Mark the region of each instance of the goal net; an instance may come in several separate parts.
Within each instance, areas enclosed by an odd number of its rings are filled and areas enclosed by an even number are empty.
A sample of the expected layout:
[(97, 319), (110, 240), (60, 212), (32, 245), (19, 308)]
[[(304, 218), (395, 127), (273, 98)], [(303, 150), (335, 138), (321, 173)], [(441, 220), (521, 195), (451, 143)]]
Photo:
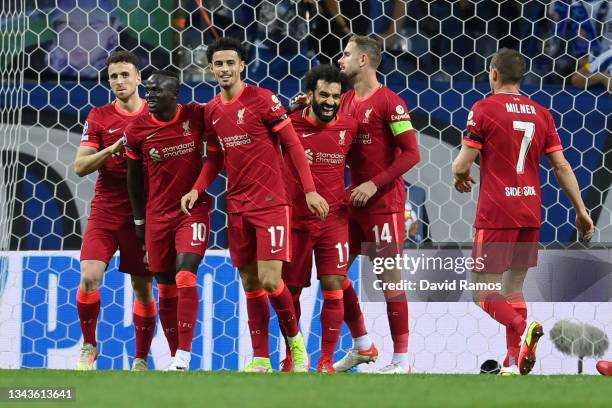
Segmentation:
[[(378, 79), (403, 97), (410, 109), (421, 152), (421, 163), (405, 175), (410, 242), (420, 244), (471, 243), (477, 194), (458, 195), (452, 187), (451, 162), (457, 155), (470, 106), (490, 93), (487, 72), (488, 58), (501, 46), (519, 49), (527, 59), (528, 71), (522, 87), (525, 93), (553, 112), (564, 147), (596, 226), (595, 243), (612, 242), (611, 152), (610, 121), (612, 106), (610, 94), (604, 86), (584, 87), (575, 75), (590, 54), (592, 60), (610, 48), (610, 15), (605, 1), (509, 2), (483, 1), (344, 1), (340, 2), (201, 0), (44, 0), (32, 1), (7, 0), (1, 3), (0, 97), (1, 135), (0, 208), (0, 367), (72, 368), (82, 341), (75, 302), (79, 276), (78, 254), (94, 190), (95, 174), (81, 179), (73, 172), (73, 162), (86, 116), (91, 109), (113, 100), (103, 65), (109, 52), (119, 47), (133, 51), (141, 58), (143, 79), (155, 68), (175, 69), (182, 78), (181, 102), (207, 102), (218, 90), (206, 70), (206, 46), (219, 36), (233, 36), (249, 43), (249, 59), (246, 80), (277, 92), (285, 104), (300, 91), (303, 76), (314, 64), (336, 62), (350, 33), (373, 35), (381, 41), (384, 51)], [(239, 279), (228, 258), (225, 207), (225, 179), (220, 177), (211, 189), (216, 205), (212, 215), (211, 246), (198, 273), (201, 304), (191, 368), (212, 369), (240, 369), (250, 353), (245, 306)], [(413, 302), (410, 306), (410, 352), (415, 372), (478, 372), (481, 362), (490, 358), (501, 361), (505, 347), (505, 330), (470, 302)], [(118, 272), (115, 258), (105, 275), (98, 335), (100, 352), (98, 368), (127, 369), (135, 348), (131, 318), (133, 298), (128, 277)], [(543, 207), (542, 244), (546, 246), (576, 242), (573, 207), (561, 191), (547, 163), (541, 165)], [(611, 303), (585, 302), (531, 303), (529, 319), (539, 319), (547, 329), (564, 317), (590, 323), (612, 334)], [(321, 296), (316, 283), (304, 294), (302, 326), (313, 362), (319, 358)], [(384, 303), (364, 303), (368, 326), (383, 356), (383, 365), (392, 351)], [(576, 359), (559, 353), (548, 338), (540, 345), (537, 371), (548, 373), (575, 372)], [(163, 367), (170, 359), (161, 329), (153, 342), (150, 367)], [(277, 365), (284, 353), (275, 318), (271, 321), (273, 364)], [(338, 357), (352, 345), (346, 327), (339, 344)], [(584, 372), (594, 372), (594, 360), (586, 360)], [(351, 276), (359, 287), (357, 267), (352, 267)]]

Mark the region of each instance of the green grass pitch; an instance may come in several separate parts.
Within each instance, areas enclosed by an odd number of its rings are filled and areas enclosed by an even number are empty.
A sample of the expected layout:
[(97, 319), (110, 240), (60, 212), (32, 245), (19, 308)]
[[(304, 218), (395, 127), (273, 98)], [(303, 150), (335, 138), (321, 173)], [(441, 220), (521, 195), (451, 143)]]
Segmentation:
[[(0, 387), (74, 387), (76, 391), (76, 402), (63, 403), (9, 404), (18, 407), (32, 406), (97, 407), (241, 407), (366, 407), (371, 408), (394, 407), (510, 407), (515, 408), (556, 407), (610, 407), (610, 391), (612, 387), (612, 378), (592, 376), (553, 376), (499, 377), (491, 375), (443, 375), (423, 374), (386, 376), (362, 374), (338, 374), (328, 375), (306, 374), (246, 374), (230, 372), (205, 372), (171, 373), (158, 372), (136, 373), (116, 371), (81, 372), (57, 370), (0, 370)], [(0, 401), (0, 408), (9, 405)]]

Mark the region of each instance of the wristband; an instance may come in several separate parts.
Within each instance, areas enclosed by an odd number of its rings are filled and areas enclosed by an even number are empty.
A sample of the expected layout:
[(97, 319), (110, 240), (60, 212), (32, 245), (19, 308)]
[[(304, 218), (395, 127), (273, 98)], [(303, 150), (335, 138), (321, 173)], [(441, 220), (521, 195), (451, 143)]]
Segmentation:
[(145, 219), (134, 219), (134, 224), (137, 226), (145, 225)]

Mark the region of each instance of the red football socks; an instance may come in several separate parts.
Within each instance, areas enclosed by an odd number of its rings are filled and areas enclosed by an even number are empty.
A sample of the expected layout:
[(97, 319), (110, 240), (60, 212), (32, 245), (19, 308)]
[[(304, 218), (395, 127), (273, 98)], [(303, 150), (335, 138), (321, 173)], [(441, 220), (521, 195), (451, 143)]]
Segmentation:
[(196, 324), (199, 307), (197, 287), (197, 276), (192, 271), (178, 271), (176, 276), (176, 280), (178, 292), (177, 319), (178, 335), (178, 349), (185, 351), (191, 351), (192, 342)]
[(178, 305), (178, 301), (177, 286), (173, 284), (158, 284), (159, 302), (159, 315), (163, 330), (169, 346), (171, 354), (171, 356), (174, 356), (178, 347), (177, 309)]
[[(518, 358), (520, 350), (520, 343), (522, 332), (520, 334), (512, 328), (506, 327), (507, 355), (504, 361), (504, 366), (507, 367), (513, 365), (518, 364)], [(509, 303), (516, 312), (521, 315), (526, 322), (527, 316), (527, 307), (522, 293), (517, 293), (515, 294), (511, 294), (506, 297)]]
[(367, 334), (364, 318), (359, 304), (358, 297), (349, 279), (347, 277), (342, 284), (343, 293), (344, 319), (349, 329), (353, 338), (361, 337)]
[(77, 309), (81, 327), (84, 339), (84, 343), (92, 344), (94, 347), (97, 346), (96, 339), (96, 330), (98, 317), (100, 309), (100, 291), (99, 289), (89, 292), (82, 291), (80, 286), (77, 291)]
[(386, 302), (387, 313), (389, 325), (394, 347), (394, 353), (408, 353), (409, 326), (408, 303), (404, 291), (385, 291), (384, 294)]
[(151, 343), (155, 333), (156, 315), (157, 317), (156, 305), (155, 301), (145, 304), (136, 299), (134, 303), (133, 312), (133, 322), (135, 330), (136, 352), (135, 357), (138, 358), (146, 359), (150, 350)]
[(331, 291), (323, 291), (323, 304), (321, 314), (322, 337), (321, 340), (321, 355), (333, 359), (333, 354), (334, 354), (341, 330), (344, 316), (343, 294), (343, 290), (333, 290)]
[(270, 314), (267, 293), (262, 289), (254, 291), (245, 291), (246, 297), (246, 302), (248, 318), (248, 323), (253, 350), (253, 356), (258, 357), (269, 358), (269, 326)]
[(526, 327), (526, 321), (508, 302), (506, 298), (497, 292), (492, 292), (487, 294), (481, 295), (480, 305), (482, 309), (497, 321), (506, 327), (514, 329), (518, 333), (523, 333)]
[[(294, 290), (289, 290), (292, 294), (293, 303), (295, 312), (296, 319), (299, 327), (299, 322), (301, 315), (301, 305), (300, 303), (301, 289), (299, 289), (299, 293), (294, 293), (298, 289), (292, 288)], [(287, 334), (285, 333), (285, 329), (281, 324), (280, 329), (282, 334), (284, 338), (285, 344), (286, 355), (290, 357), (290, 349), (287, 338)]]
[(299, 332), (299, 327), (294, 308), (293, 299), (291, 293), (282, 280), (280, 286), (272, 292), (268, 293), (270, 301), (278, 317), (280, 325), (284, 327), (284, 331), (288, 337), (295, 337)]

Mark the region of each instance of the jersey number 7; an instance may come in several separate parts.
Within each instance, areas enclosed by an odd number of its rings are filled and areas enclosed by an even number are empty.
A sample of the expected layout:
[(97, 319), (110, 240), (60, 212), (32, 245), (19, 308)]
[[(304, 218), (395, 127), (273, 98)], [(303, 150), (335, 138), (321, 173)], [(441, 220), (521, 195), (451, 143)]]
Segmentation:
[(529, 150), (535, 130), (535, 124), (530, 122), (517, 121), (513, 121), (513, 129), (519, 131), (523, 132), (523, 136), (520, 149), (519, 154), (518, 160), (516, 166), (516, 170), (517, 174), (524, 174), (524, 167), (526, 156)]

